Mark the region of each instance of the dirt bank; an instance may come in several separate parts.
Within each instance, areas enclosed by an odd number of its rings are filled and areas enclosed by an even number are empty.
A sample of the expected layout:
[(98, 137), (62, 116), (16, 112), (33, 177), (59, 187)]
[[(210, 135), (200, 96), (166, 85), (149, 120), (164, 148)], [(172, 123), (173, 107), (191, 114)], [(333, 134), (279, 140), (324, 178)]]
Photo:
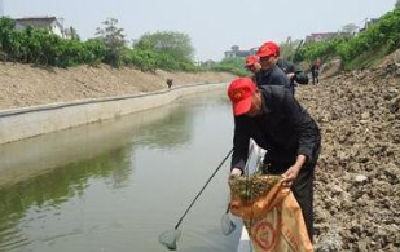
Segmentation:
[(5, 64), (0, 64), (0, 109), (8, 109), (45, 104), (55, 102), (80, 100), (88, 98), (96, 98), (122, 95), (153, 91), (166, 88), (166, 79), (173, 79), (173, 86), (198, 83), (210, 83), (227, 82), (233, 79), (234, 75), (227, 73), (207, 72), (199, 73), (167, 72), (158, 70), (154, 73), (144, 72), (130, 68), (124, 68), (117, 70), (104, 65), (97, 67), (91, 67), (83, 66), (67, 69), (56, 68), (50, 69), (39, 68), (28, 65), (14, 64), (9, 63)]

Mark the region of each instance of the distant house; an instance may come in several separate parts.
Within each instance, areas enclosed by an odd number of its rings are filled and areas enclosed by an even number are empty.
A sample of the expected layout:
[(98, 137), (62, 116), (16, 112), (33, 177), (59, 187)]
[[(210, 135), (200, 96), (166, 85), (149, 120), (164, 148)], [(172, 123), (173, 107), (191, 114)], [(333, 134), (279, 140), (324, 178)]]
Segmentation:
[(365, 20), (365, 22), (364, 27), (360, 29), (360, 32), (364, 31), (370, 27), (374, 24), (378, 22), (381, 19), (377, 18), (369, 18)]
[(257, 49), (258, 48), (254, 48), (247, 50), (240, 50), (239, 47), (240, 46), (234, 45), (231, 48), (231, 50), (225, 51), (224, 56), (225, 54), (225, 58), (235, 58), (240, 57), (242, 58), (247, 57), (256, 53)]
[(215, 66), (217, 63), (214, 61), (210, 59), (204, 62), (201, 62), (201, 66), (206, 68), (210, 68)]
[(368, 28), (372, 25), (376, 23), (381, 19), (379, 18), (368, 18), (370, 19), (366, 20), (364, 28), (366, 29)]
[(352, 34), (348, 32), (327, 32), (323, 33), (314, 33), (306, 37), (306, 43), (311, 42), (319, 42), (323, 41), (336, 37), (347, 37), (352, 36)]
[(65, 32), (61, 23), (56, 17), (30, 17), (26, 18), (22, 18), (14, 19), (16, 29), (19, 31), (26, 29), (26, 27), (30, 26), (32, 27), (39, 28), (48, 29), (50, 33), (63, 37), (65, 36), (64, 32)]

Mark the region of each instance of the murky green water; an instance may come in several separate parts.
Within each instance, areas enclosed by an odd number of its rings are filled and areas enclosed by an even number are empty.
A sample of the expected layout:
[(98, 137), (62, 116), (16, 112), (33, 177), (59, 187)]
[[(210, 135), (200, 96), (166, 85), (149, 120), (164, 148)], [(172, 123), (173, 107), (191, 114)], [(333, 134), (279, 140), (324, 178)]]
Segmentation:
[[(60, 252), (123, 251), (146, 252), (167, 251), (157, 242), (158, 234), (173, 228), (187, 206), (231, 147), (232, 127), (231, 109), (223, 91), (214, 93), (201, 94), (178, 101), (171, 105), (121, 118), (39, 137), (20, 142), (0, 146), (0, 252), (26, 251), (45, 252), (55, 251)], [(204, 252), (214, 251), (229, 252), (235, 251), (240, 233), (236, 231), (233, 236), (225, 237), (220, 230), (220, 219), (225, 210), (228, 199), (227, 177), (228, 169), (227, 164), (215, 178), (183, 222), (179, 251)]]

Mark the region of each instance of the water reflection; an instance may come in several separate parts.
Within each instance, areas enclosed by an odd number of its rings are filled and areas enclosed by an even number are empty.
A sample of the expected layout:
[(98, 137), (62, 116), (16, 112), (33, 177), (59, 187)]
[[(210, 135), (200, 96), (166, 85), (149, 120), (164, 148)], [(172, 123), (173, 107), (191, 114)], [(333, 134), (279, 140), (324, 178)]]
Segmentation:
[(192, 118), (189, 112), (188, 107), (179, 107), (176, 112), (170, 114), (162, 120), (157, 121), (152, 123), (150, 127), (145, 127), (139, 132), (143, 136), (141, 144), (146, 145), (151, 148), (161, 149), (168, 148), (173, 148), (189, 143), (190, 141), (192, 126)]
[[(219, 94), (189, 97), (171, 105), (113, 120), (86, 126), (0, 146), (0, 251), (84, 251), (132, 251), (164, 251), (156, 242), (159, 233), (173, 225), (184, 209), (182, 205), (189, 202), (229, 148), (231, 138), (230, 109), (226, 100)], [(225, 238), (219, 230), (219, 221), (226, 206), (227, 190), (225, 173), (220, 173), (185, 222), (185, 237), (180, 251), (231, 251), (235, 246), (237, 236)]]
[(23, 141), (0, 146), (0, 250), (13, 247), (7, 241), (12, 241), (20, 246), (26, 245), (27, 241), (19, 240), (18, 227), (11, 227), (17, 225), (20, 218), (24, 217), (27, 210), (33, 206), (40, 208), (47, 207), (56, 207), (77, 195), (82, 195), (90, 180), (96, 178), (103, 178), (114, 189), (120, 188), (127, 184), (129, 176), (134, 170), (135, 147), (132, 143), (138, 144), (142, 147), (147, 145), (156, 148), (172, 147), (190, 141), (191, 120), (188, 109), (178, 103), (162, 107), (152, 111), (146, 111), (111, 121), (107, 121), (38, 137)]
[(167, 146), (172, 147), (183, 144), (188, 143), (190, 139), (191, 124), (192, 118), (186, 106), (180, 106), (180, 102), (158, 108), (154, 110), (141, 112), (115, 120), (106, 121), (64, 131), (48, 134), (23, 141), (8, 144), (0, 145), (0, 188), (10, 184), (14, 184), (34, 176), (48, 172), (53, 169), (70, 163), (93, 158), (102, 153), (107, 152), (119, 146), (129, 145), (135, 143), (162, 148)]
[(12, 186), (0, 189), (0, 251), (7, 248), (7, 241), (14, 241), (15, 244), (24, 245), (17, 237), (20, 238), (17, 227), (20, 218), (25, 217), (26, 212), (32, 207), (49, 211), (50, 208), (55, 209), (61, 204), (67, 202), (70, 198), (81, 195), (88, 186), (90, 179), (99, 178), (107, 179), (107, 183), (114, 188), (121, 186), (128, 180), (129, 175), (132, 171), (128, 157), (130, 156), (128, 148), (120, 148), (110, 152), (102, 154), (93, 159), (70, 164), (48, 173), (42, 174), (27, 181), (24, 181)]

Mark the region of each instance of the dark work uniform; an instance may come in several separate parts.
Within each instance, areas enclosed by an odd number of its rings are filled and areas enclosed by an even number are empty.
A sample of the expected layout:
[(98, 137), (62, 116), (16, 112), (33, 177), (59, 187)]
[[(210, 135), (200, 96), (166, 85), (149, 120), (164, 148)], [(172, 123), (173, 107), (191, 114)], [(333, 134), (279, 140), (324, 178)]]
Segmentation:
[(294, 181), (292, 188), (295, 197), (302, 209), (310, 239), (312, 240), (313, 228), (313, 205), (312, 201), (313, 191), (313, 181), (314, 171), (319, 153), (321, 140), (320, 131), (316, 123), (304, 109), (299, 104), (295, 99), (291, 91), (283, 86), (277, 86), (272, 85), (260, 87), (263, 101), (263, 114), (253, 117), (247, 115), (235, 116), (235, 126), (233, 144), (234, 148), (231, 167), (244, 170), (245, 164), (248, 157), (248, 150), (250, 137), (254, 139), (258, 145), (268, 151), (264, 160), (264, 172), (274, 174), (282, 174), (295, 163), (297, 156), (301, 154), (307, 156), (306, 162), (300, 171), (298, 176)]
[[(294, 64), (292, 62), (279, 58), (277, 62), (277, 66), (282, 69), (282, 70), (286, 75), (290, 73), (296, 73), (298, 70)], [(295, 76), (289, 79), (289, 86), (293, 93), (295, 92)]]
[(318, 77), (319, 67), (315, 64), (313, 64), (311, 68), (312, 77), (313, 81), (313, 84), (318, 84)]
[[(255, 74), (254, 79), (258, 87), (260, 87), (266, 85), (280, 85), (285, 86), (285, 87), (290, 89), (290, 80), (289, 80), (284, 72), (276, 65), (273, 66), (267, 70), (261, 70)], [(293, 91), (294, 93), (294, 89), (291, 89)]]
[(294, 94), (295, 90), (296, 82), (300, 84), (308, 84), (308, 77), (301, 71), (299, 67), (297, 67), (294, 63), (284, 59), (280, 58), (279, 60), (278, 58), (277, 66), (281, 68), (285, 74), (294, 73), (294, 75), (291, 79), (290, 77), (290, 88), (293, 92)]

